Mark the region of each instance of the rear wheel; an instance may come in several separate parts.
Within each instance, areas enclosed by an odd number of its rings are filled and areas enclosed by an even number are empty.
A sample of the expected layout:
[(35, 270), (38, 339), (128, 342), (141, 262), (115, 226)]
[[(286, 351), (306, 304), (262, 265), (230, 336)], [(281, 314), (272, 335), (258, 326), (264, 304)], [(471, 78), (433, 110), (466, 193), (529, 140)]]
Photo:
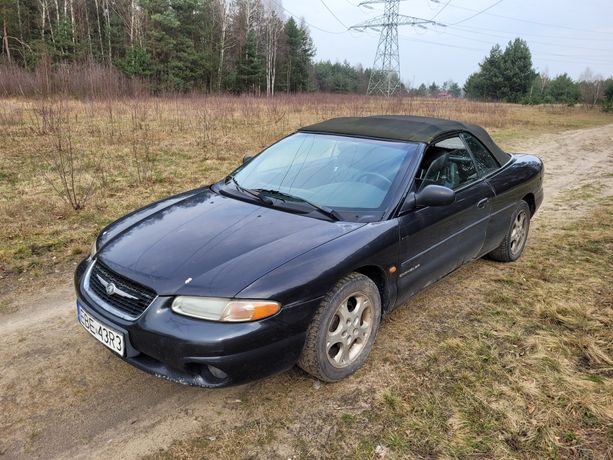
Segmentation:
[(308, 330), (305, 346), (299, 359), (298, 364), (302, 369), (321, 380), (328, 382), (338, 381), (354, 373), (365, 361), (373, 345), (380, 321), (381, 313), (381, 301), (377, 287), (371, 279), (359, 273), (352, 273), (341, 280), (324, 298)]
[(520, 257), (524, 250), (528, 235), (530, 223), (530, 207), (525, 201), (521, 201), (512, 218), (510, 226), (505, 237), (499, 246), (487, 255), (494, 260), (505, 262), (511, 262), (516, 260)]

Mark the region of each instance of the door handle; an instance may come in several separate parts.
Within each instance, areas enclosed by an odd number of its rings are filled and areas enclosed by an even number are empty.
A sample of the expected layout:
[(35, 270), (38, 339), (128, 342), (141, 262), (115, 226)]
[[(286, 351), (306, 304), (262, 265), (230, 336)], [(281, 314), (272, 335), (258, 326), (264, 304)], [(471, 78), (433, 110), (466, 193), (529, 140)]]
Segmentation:
[(486, 205), (488, 201), (488, 198), (484, 198), (477, 203), (477, 207), (480, 208), (485, 208)]

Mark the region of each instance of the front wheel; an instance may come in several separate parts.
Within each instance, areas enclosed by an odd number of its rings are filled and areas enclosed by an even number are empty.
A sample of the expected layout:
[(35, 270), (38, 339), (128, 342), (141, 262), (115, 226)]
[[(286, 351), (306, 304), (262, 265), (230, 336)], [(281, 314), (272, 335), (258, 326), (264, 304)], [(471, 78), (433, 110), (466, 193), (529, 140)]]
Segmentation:
[(301, 368), (322, 381), (335, 382), (349, 376), (359, 369), (366, 359), (373, 345), (380, 322), (381, 312), (381, 300), (377, 286), (370, 278), (358, 273), (352, 273), (341, 280), (324, 298), (319, 307), (307, 332), (306, 343), (298, 362)]
[(488, 255), (492, 259), (504, 262), (511, 262), (516, 260), (520, 257), (524, 250), (528, 235), (530, 223), (530, 207), (525, 201), (521, 201), (512, 218), (510, 226), (501, 244)]

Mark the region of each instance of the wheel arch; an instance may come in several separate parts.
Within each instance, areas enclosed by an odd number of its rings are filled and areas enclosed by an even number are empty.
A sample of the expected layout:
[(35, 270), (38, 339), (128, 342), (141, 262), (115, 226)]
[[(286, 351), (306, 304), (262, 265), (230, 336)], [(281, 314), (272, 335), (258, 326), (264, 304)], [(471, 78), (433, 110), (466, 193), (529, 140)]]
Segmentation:
[(522, 200), (526, 202), (528, 205), (530, 209), (530, 215), (531, 217), (535, 214), (536, 210), (536, 204), (535, 197), (533, 193), (529, 193), (523, 197)]
[(384, 313), (390, 309), (392, 305), (392, 301), (391, 282), (385, 271), (381, 267), (374, 265), (367, 265), (354, 270), (354, 272), (359, 273), (371, 279), (377, 287), (381, 298), (381, 312)]

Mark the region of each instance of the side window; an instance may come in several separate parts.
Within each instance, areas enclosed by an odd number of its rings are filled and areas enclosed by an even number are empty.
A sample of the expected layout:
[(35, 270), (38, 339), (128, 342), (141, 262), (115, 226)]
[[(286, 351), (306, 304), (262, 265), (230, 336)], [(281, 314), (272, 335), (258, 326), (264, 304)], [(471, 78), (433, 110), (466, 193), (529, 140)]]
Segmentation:
[(465, 185), (478, 179), (478, 173), (472, 158), (461, 139), (458, 137), (453, 137), (442, 141), (429, 148), (426, 153), (418, 171), (416, 179), (417, 190), (421, 190), (428, 185), (441, 185), (455, 190)]
[(480, 174), (482, 175), (486, 175), (500, 167), (497, 161), (493, 156), (481, 142), (471, 135), (464, 133), (463, 137), (467, 145), (474, 157)]

